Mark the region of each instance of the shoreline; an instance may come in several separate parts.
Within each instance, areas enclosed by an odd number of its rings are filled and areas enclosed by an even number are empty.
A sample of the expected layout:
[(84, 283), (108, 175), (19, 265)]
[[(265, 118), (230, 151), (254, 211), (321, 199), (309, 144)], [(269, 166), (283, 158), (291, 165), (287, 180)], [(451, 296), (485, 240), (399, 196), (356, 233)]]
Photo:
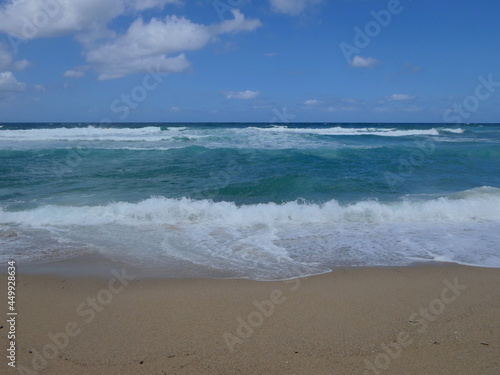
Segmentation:
[[(498, 375), (500, 371), (500, 287), (500, 269), (481, 268), (455, 265), (428, 265), (396, 268), (358, 268), (340, 269), (326, 274), (284, 281), (256, 281), (240, 279), (164, 279), (135, 277), (119, 268), (107, 278), (86, 276), (30, 275), (18, 269), (16, 294), (18, 315), (16, 345), (18, 371), (8, 368), (5, 357), (1, 364), (6, 373), (69, 374), (262, 374), (422, 374), (429, 373)], [(6, 299), (6, 276), (1, 275), (1, 298)], [(6, 336), (5, 322), (0, 334)]]
[[(424, 261), (403, 265), (373, 266), (330, 266), (330, 270), (321, 273), (303, 276), (297, 276), (285, 279), (254, 279), (233, 274), (229, 271), (211, 269), (207, 266), (195, 265), (183, 260), (169, 267), (139, 267), (124, 262), (112, 260), (102, 255), (92, 254), (66, 259), (47, 262), (40, 262), (24, 263), (16, 262), (20, 272), (33, 276), (57, 276), (69, 278), (92, 278), (101, 279), (109, 277), (111, 271), (125, 268), (139, 278), (143, 279), (174, 280), (197, 279), (236, 280), (245, 280), (263, 282), (276, 282), (301, 278), (314, 277), (346, 270), (371, 269), (398, 269), (426, 267), (468, 267), (500, 270), (500, 268), (462, 264), (440, 261)], [(6, 270), (6, 262), (0, 270), (0, 276), (4, 275)]]

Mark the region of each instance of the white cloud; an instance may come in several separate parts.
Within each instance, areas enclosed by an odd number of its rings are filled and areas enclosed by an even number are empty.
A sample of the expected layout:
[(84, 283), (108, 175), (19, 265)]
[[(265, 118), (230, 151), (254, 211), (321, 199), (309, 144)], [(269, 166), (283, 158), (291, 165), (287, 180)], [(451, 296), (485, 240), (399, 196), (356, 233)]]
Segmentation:
[(321, 104), (322, 102), (316, 99), (309, 99), (311, 100), (307, 100), (303, 103), (307, 106), (312, 106)]
[(343, 111), (352, 111), (356, 110), (356, 107), (352, 106), (342, 106), (338, 107), (330, 107), (329, 106), (328, 111), (332, 112)]
[(377, 112), (385, 113), (392, 112), (393, 110), (393, 108), (387, 107), (374, 107), (373, 110)]
[(97, 28), (125, 12), (126, 8), (123, 0), (26, 0), (22, 1), (10, 0), (0, 8), (0, 31), (18, 36), (27, 39), (65, 35), (84, 31), (88, 29)]
[(227, 99), (238, 99), (247, 100), (256, 98), (260, 93), (259, 91), (254, 91), (246, 90), (248, 91), (234, 92), (227, 92), (223, 94), (225, 94)]
[[(147, 24), (141, 19), (136, 19), (124, 35), (119, 36), (100, 46), (86, 52), (87, 61), (97, 69), (101, 80), (117, 78), (153, 67), (159, 72), (169, 73), (174, 72), (180, 72), (188, 68), (190, 64), (182, 51), (197, 50), (203, 48), (219, 34), (253, 30), (261, 25), (259, 20), (247, 20), (238, 10), (234, 10), (233, 14), (235, 18), (215, 25), (209, 26), (194, 23), (184, 17), (168, 16), (164, 20), (152, 19)], [(172, 58), (167, 55), (178, 54)]]
[[(0, 32), (16, 35), (25, 39), (66, 35), (73, 35), (82, 45), (84, 49), (83, 54), (87, 60), (98, 73), (100, 80), (118, 78), (154, 67), (158, 73), (181, 72), (188, 68), (190, 64), (183, 52), (202, 48), (222, 34), (231, 34), (254, 30), (262, 25), (258, 19), (248, 19), (237, 9), (232, 10), (233, 19), (210, 25), (197, 24), (183, 17), (169, 16), (163, 19), (152, 19), (146, 22), (139, 18), (133, 22), (124, 34), (118, 34), (106, 27), (109, 22), (119, 16), (136, 13), (152, 8), (163, 7), (167, 4), (182, 5), (181, 0), (8, 0), (0, 4)], [(7, 67), (13, 61), (0, 46), (0, 67), (11, 70), (20, 70), (28, 65), (27, 61), (19, 62), (17, 66)], [(67, 72), (70, 76), (75, 77), (75, 73)]]
[(147, 9), (162, 7), (166, 4), (183, 4), (178, 0), (50, 0), (8, 0), (0, 8), (0, 31), (27, 39), (64, 35), (89, 30), (101, 29), (107, 23), (113, 19), (130, 11), (143, 11)]
[(387, 99), (389, 100), (396, 101), (402, 101), (411, 100), (415, 98), (415, 97), (410, 95), (404, 94), (392, 94), (394, 95), (390, 95)]
[(179, 72), (184, 70), (190, 65), (184, 54), (169, 58), (165, 55), (182, 51), (200, 49), (210, 41), (211, 36), (205, 26), (193, 23), (187, 19), (170, 16), (163, 21), (153, 18), (149, 23), (145, 23), (140, 19), (136, 20), (124, 35), (86, 53), (87, 61), (95, 66), (100, 73), (99, 80), (117, 78), (155, 66), (160, 72)]
[(82, 71), (68, 70), (63, 73), (64, 78), (65, 77), (70, 78), (83, 78), (85, 75), (86, 74)]
[(138, 11), (142, 11), (147, 9), (156, 8), (162, 8), (167, 4), (181, 5), (183, 3), (179, 0), (128, 0), (128, 4)]
[(418, 112), (422, 110), (422, 107), (414, 106), (415, 105), (411, 106), (410, 106), (406, 108), (404, 108), (404, 111), (411, 112)]
[(102, 30), (107, 23), (118, 16), (123, 15), (129, 12), (142, 11), (153, 8), (162, 8), (166, 4), (172, 4), (179, 5), (183, 3), (179, 0), (50, 0), (7, 0), (0, 8), (0, 31), (18, 36), (24, 39), (32, 39), (42, 37), (48, 37), (79, 33), (91, 30)]
[(366, 69), (372, 68), (378, 64), (380, 63), (377, 59), (369, 57), (367, 58), (362, 57), (357, 55), (358, 56), (355, 56), (350, 64), (351, 66), (355, 67), (364, 68), (368, 68)]
[(342, 101), (348, 103), (352, 104), (354, 103), (358, 103), (358, 100), (350, 98), (343, 98)]
[(243, 14), (239, 10), (235, 9), (231, 11), (234, 18), (231, 20), (226, 20), (218, 24), (213, 25), (209, 27), (211, 34), (215, 35), (228, 33), (233, 34), (244, 31), (252, 31), (263, 25), (260, 21), (256, 19), (247, 20)]
[(27, 85), (24, 83), (18, 81), (10, 71), (5, 71), (7, 72), (1, 72), (0, 75), (0, 92), (18, 92), (23, 91), (26, 89)]
[(174, 106), (170, 108), (170, 111), (174, 112), (178, 112), (181, 111), (181, 108), (176, 106)]
[(29, 61), (25, 59), (16, 61), (13, 61), (13, 57), (12, 53), (8, 51), (5, 44), (0, 43), (0, 70), (5, 70), (9, 69), (12, 70), (21, 71), (30, 65)]
[(19, 60), (12, 63), (12, 68), (17, 71), (21, 71), (31, 65), (31, 64), (28, 60), (24, 59), (23, 60)]
[(284, 14), (292, 15), (296, 15), (301, 13), (305, 10), (307, 6), (317, 4), (321, 2), (321, 0), (269, 0), (273, 11)]
[(4, 48), (2, 44), (0, 44), (0, 69), (5, 69), (10, 65), (12, 61), (12, 57), (10, 53)]

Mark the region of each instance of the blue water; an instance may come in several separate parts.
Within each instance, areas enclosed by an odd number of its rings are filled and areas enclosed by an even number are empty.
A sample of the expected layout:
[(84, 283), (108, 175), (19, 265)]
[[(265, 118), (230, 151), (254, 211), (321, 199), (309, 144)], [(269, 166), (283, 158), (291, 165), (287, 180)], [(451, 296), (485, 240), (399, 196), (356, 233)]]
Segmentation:
[(143, 268), (163, 269), (166, 276), (204, 277), (216, 273), (225, 277), (242, 277), (262, 280), (286, 278), (321, 273), (337, 266), (387, 266), (439, 261), (500, 268), (500, 125), (484, 124), (280, 124), (116, 124), (101, 126), (94, 124), (0, 124), (0, 263), (14, 258), (21, 262), (48, 262), (95, 254)]

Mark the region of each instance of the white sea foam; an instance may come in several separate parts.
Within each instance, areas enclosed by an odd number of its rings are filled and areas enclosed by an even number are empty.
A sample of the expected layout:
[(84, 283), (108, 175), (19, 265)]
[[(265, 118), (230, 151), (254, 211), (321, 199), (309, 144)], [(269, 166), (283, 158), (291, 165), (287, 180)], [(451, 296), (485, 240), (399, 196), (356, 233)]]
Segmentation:
[(429, 129), (399, 130), (395, 128), (346, 128), (342, 127), (322, 128), (292, 128), (285, 126), (279, 126), (275, 125), (275, 126), (268, 128), (251, 127), (250, 129), (266, 132), (280, 132), (301, 134), (334, 135), (340, 136), (351, 135), (366, 135), (389, 136), (395, 137), (402, 136), (429, 135), (439, 135), (439, 131), (433, 128)]
[(167, 140), (172, 140), (179, 136), (185, 138), (193, 140), (210, 136), (220, 136), (224, 137), (231, 136), (251, 136), (252, 132), (273, 134), (306, 135), (310, 134), (315, 135), (343, 136), (350, 135), (373, 135), (391, 137), (414, 136), (438, 136), (440, 132), (463, 133), (463, 129), (422, 129), (402, 130), (395, 128), (346, 128), (342, 127), (322, 128), (292, 128), (277, 125), (269, 128), (251, 127), (239, 129), (217, 128), (208, 130), (204, 129), (190, 129), (186, 127), (169, 127), (165, 130), (154, 126), (138, 128), (104, 128), (91, 126), (75, 128), (65, 128), (2, 130), (0, 134), (0, 141), (32, 141), (36, 142), (51, 141), (104, 141), (127, 142), (134, 141), (141, 142), (157, 142)]
[(5, 130), (0, 133), (0, 141), (70, 141), (160, 141), (166, 139), (170, 139), (176, 134), (169, 134), (169, 132), (164, 132), (158, 127), (126, 128), (102, 128), (91, 126), (83, 128), (63, 128), (16, 130)]
[(500, 189), (491, 187), (484, 187), (454, 194), (448, 197), (425, 201), (405, 201), (389, 204), (385, 204), (374, 201), (363, 201), (348, 205), (340, 205), (335, 199), (321, 205), (297, 201), (280, 204), (272, 203), (238, 206), (231, 202), (214, 202), (207, 200), (193, 200), (188, 198), (174, 199), (155, 197), (136, 203), (119, 202), (101, 206), (91, 206), (73, 207), (49, 205), (26, 211), (14, 212), (0, 211), (0, 223), (15, 223), (35, 226), (52, 225), (99, 225), (108, 224), (139, 225), (147, 224), (168, 225), (184, 225), (199, 224), (236, 225), (244, 226), (262, 224), (270, 226), (274, 225), (324, 223), (390, 223), (409, 222), (454, 223), (474, 221), (500, 220)]
[(423, 201), (405, 201), (389, 204), (372, 201), (364, 201), (349, 205), (342, 205), (333, 200), (321, 205), (297, 201), (280, 204), (273, 203), (238, 206), (230, 202), (153, 197), (138, 203), (118, 202), (100, 206), (42, 206), (34, 209), (14, 212), (0, 211), (0, 230), (19, 235), (0, 237), (0, 242), (9, 240), (9, 248), (18, 249), (17, 257), (30, 257), (26, 244), (28, 234), (35, 230), (33, 247), (39, 249), (42, 237), (48, 251), (67, 252), (66, 257), (86, 247), (114, 259), (144, 266), (160, 266), (179, 259), (204, 267), (225, 271), (232, 275), (257, 279), (285, 278), (325, 272), (329, 267), (341, 265), (367, 266), (372, 265), (403, 265), (416, 261), (445, 261), (482, 266), (500, 267), (500, 188), (484, 187), (455, 194), (448, 197)]
[(458, 134), (463, 134), (465, 131), (463, 129), (459, 128), (442, 128), (444, 129), (439, 129), (439, 131), (446, 132), (448, 132)]

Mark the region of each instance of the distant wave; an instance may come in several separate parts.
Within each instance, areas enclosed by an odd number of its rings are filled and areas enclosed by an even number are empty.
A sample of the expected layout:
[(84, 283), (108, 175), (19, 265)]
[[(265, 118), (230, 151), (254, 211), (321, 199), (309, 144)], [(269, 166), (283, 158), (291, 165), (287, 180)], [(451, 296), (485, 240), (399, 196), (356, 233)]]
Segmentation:
[(438, 130), (444, 132), (449, 132), (459, 134), (463, 134), (465, 131), (463, 129), (459, 128), (443, 128)]
[(266, 128), (250, 127), (250, 129), (267, 132), (279, 132), (303, 134), (332, 135), (342, 136), (343, 135), (366, 135), (389, 136), (397, 137), (402, 136), (429, 135), (439, 135), (439, 131), (433, 128), (427, 129), (399, 130), (395, 128), (346, 128), (342, 127), (322, 128), (290, 128), (286, 126), (280, 126), (276, 125), (270, 128)]
[(275, 125), (271, 127), (223, 128), (215, 128), (210, 131), (185, 127), (169, 127), (164, 130), (159, 127), (151, 126), (139, 128), (103, 128), (91, 126), (74, 128), (63, 128), (3, 130), (0, 133), (0, 141), (105, 141), (128, 142), (132, 141), (145, 142), (156, 142), (175, 139), (179, 137), (192, 140), (216, 134), (232, 137), (240, 135), (249, 136), (253, 133), (264, 133), (270, 135), (276, 134), (319, 135), (340, 136), (371, 135), (389, 137), (424, 136), (438, 136), (441, 132), (459, 134), (464, 133), (464, 129), (456, 128), (407, 129), (366, 127), (364, 128), (347, 128), (338, 126), (329, 128), (294, 128), (281, 125)]
[(125, 128), (102, 128), (91, 126), (81, 128), (62, 128), (40, 129), (18, 130), (3, 130), (0, 134), (0, 141), (10, 140), (17, 141), (159, 141), (171, 139), (179, 136), (179, 132), (185, 128), (167, 128), (170, 130), (164, 131), (159, 127)]

